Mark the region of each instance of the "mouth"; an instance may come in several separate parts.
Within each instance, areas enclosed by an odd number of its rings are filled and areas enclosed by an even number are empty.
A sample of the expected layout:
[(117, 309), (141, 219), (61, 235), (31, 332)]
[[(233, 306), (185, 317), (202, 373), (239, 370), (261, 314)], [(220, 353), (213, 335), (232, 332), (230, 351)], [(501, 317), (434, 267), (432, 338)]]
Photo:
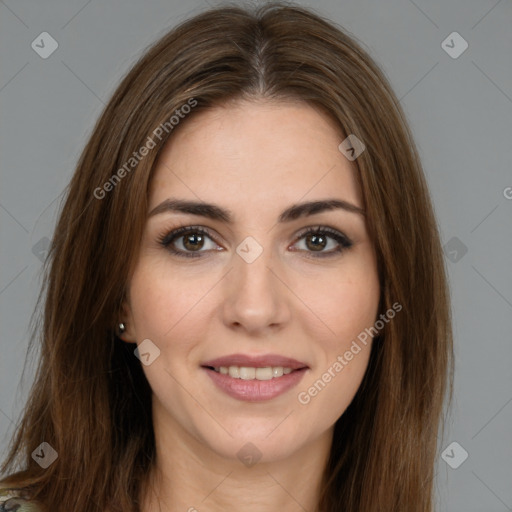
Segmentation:
[(207, 362), (200, 367), (206, 372), (218, 389), (233, 398), (244, 401), (255, 402), (270, 400), (288, 391), (297, 385), (309, 368), (306, 364), (293, 359), (277, 356), (265, 356), (255, 357), (240, 355), (234, 355)]
[(207, 366), (206, 368), (214, 371), (217, 373), (224, 375), (228, 375), (232, 378), (246, 380), (254, 380), (265, 381), (280, 378), (295, 371), (299, 371), (306, 368), (293, 369), (289, 367), (278, 366), (272, 367), (271, 366), (265, 367), (232, 366), (225, 366), (213, 367)]

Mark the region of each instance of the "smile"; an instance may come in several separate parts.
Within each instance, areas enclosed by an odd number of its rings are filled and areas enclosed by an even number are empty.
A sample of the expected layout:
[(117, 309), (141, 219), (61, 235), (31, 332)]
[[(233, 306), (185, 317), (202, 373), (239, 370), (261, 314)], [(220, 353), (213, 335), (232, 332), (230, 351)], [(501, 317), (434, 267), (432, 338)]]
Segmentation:
[(279, 366), (273, 367), (264, 367), (228, 366), (230, 367), (221, 366), (219, 367), (214, 367), (213, 370), (221, 374), (231, 376), (229, 377), (245, 380), (258, 380), (263, 381), (270, 380), (274, 378), (279, 378), (292, 372), (293, 368)]
[(208, 375), (215, 385), (215, 389), (219, 390), (225, 394), (237, 400), (249, 402), (258, 402), (271, 400), (283, 394), (298, 385), (309, 368), (305, 367), (293, 370), (285, 367), (239, 367), (235, 366), (225, 367), (203, 367), (202, 368)]

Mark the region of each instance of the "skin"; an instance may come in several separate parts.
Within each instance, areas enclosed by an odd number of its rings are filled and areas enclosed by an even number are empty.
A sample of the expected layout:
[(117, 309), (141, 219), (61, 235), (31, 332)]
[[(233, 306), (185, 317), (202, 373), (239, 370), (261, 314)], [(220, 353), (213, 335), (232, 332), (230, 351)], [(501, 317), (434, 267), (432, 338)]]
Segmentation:
[[(153, 416), (157, 453), (156, 468), (151, 475), (151, 484), (141, 509), (145, 512), (198, 510), (221, 511), (315, 511), (322, 474), (331, 446), (334, 423), (345, 411), (359, 387), (368, 363), (372, 340), (306, 404), (299, 403), (298, 394), (307, 390), (348, 350), (358, 334), (376, 321), (380, 293), (375, 252), (363, 215), (339, 209), (321, 212), (282, 224), (276, 222), (281, 212), (292, 204), (321, 199), (341, 199), (363, 208), (354, 165), (337, 149), (344, 137), (329, 118), (304, 103), (257, 100), (233, 103), (207, 111), (182, 122), (158, 160), (150, 190), (148, 212), (169, 197), (213, 203), (230, 210), (234, 216), (233, 224), (185, 213), (165, 212), (148, 218), (138, 261), (130, 278), (123, 320), (127, 327), (122, 339), (132, 343), (149, 339), (160, 349), (160, 355), (143, 369), (153, 391)], [(257, 403), (235, 400), (218, 389), (201, 366), (207, 360), (235, 353), (287, 355), (310, 366), (299, 385), (272, 400)], [(159, 243), (158, 238), (181, 226), (203, 226), (213, 235), (185, 246), (186, 236), (174, 240), (175, 248), (202, 255), (198, 258), (178, 257)], [(314, 255), (330, 252), (340, 244), (328, 236), (316, 251), (309, 237), (299, 238), (301, 230), (324, 225), (346, 234), (354, 245), (323, 259)], [(236, 253), (237, 246), (250, 235), (263, 247), (263, 253), (250, 264)], [(236, 454), (249, 441), (262, 453), (258, 463), (246, 468)]]

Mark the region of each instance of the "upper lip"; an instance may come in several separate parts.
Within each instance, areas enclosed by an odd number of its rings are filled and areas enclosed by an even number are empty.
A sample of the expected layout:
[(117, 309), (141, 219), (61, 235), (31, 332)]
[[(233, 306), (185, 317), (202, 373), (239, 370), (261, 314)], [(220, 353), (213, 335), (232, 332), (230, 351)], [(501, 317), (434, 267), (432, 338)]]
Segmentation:
[(208, 367), (227, 367), (231, 366), (246, 367), (253, 367), (257, 368), (264, 367), (283, 367), (295, 370), (308, 367), (308, 365), (295, 359), (279, 355), (273, 354), (254, 356), (239, 354), (233, 354), (204, 362), (201, 366)]

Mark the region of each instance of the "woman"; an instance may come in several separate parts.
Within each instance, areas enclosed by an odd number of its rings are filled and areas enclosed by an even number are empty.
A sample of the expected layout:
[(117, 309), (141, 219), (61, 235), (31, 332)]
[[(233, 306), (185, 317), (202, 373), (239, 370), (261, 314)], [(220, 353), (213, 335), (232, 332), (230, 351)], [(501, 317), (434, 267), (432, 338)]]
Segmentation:
[(4, 503), (5, 510), (23, 504), (49, 510), (170, 511), (181, 510), (388, 511), (429, 512), (433, 510), (433, 476), (445, 392), (451, 390), (452, 342), (447, 286), (438, 232), (421, 165), (406, 120), (385, 76), (358, 43), (338, 28), (304, 8), (270, 4), (255, 11), (231, 7), (214, 9), (183, 23), (155, 44), (125, 77), (98, 122), (78, 164), (61, 211), (48, 261), (40, 364), (26, 410), (2, 469), (2, 486), (18, 497)]

